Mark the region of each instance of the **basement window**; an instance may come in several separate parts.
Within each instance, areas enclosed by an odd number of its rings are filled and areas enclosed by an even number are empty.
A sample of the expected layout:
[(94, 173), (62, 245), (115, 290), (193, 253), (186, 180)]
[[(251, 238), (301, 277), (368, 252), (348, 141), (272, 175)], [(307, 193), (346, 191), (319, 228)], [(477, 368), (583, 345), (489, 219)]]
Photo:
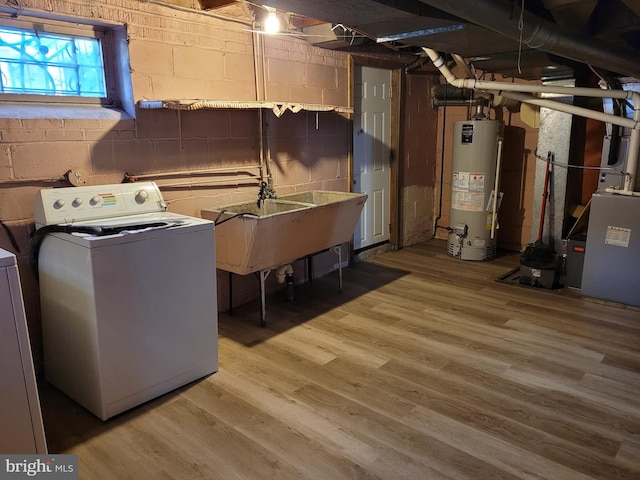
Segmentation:
[(106, 83), (101, 38), (59, 34), (26, 30), (8, 27), (0, 27), (0, 89), (1, 93), (52, 95), (106, 98)]
[[(129, 110), (126, 105), (132, 105), (125, 28), (120, 26), (80, 24), (76, 22), (21, 16), (17, 19), (3, 18), (0, 22), (0, 101), (24, 107), (46, 106), (49, 113), (52, 106), (73, 107), (101, 107)], [(65, 111), (58, 109), (58, 113), (65, 117)]]

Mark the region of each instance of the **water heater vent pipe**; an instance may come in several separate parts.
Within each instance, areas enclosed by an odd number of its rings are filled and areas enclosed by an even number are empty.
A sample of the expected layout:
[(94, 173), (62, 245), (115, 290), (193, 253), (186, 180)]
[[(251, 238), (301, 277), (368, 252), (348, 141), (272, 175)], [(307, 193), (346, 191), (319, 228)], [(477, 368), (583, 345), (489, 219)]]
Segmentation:
[[(456, 77), (446, 65), (444, 60), (439, 53), (432, 49), (423, 47), (424, 51), (449, 84), (459, 88), (467, 88), (497, 93), (505, 97), (567, 113), (618, 125), (631, 129), (626, 174), (623, 189), (606, 188), (606, 192), (628, 195), (640, 194), (633, 191), (638, 164), (638, 158), (640, 151), (640, 93), (634, 91), (616, 90), (608, 90), (595, 88), (521, 84), (460, 78)], [(538, 98), (524, 93), (543, 93), (596, 98), (611, 98), (631, 101), (634, 105), (633, 119), (629, 119), (551, 100)]]

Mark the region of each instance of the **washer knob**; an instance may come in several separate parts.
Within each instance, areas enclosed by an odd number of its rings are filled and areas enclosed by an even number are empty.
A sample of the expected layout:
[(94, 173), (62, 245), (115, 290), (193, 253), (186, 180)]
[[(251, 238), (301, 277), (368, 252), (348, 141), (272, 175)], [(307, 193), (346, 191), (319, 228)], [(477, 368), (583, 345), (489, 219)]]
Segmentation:
[(89, 205), (95, 206), (100, 204), (100, 197), (96, 195), (91, 198), (89, 202), (91, 204)]
[(83, 204), (83, 199), (78, 197), (73, 200), (72, 204), (74, 207), (78, 207)]
[(62, 208), (65, 204), (65, 202), (63, 199), (59, 199), (55, 201), (53, 205), (54, 207), (54, 208), (58, 209)]
[(148, 199), (149, 195), (147, 191), (145, 190), (139, 190), (135, 195), (135, 201), (140, 204), (144, 203)]

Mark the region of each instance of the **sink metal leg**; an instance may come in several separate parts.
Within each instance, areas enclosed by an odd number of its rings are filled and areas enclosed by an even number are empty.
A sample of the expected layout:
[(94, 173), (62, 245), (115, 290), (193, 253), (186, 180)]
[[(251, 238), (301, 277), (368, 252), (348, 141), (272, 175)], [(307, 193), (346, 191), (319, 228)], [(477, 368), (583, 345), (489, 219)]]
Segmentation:
[(341, 253), (342, 249), (340, 244), (336, 246), (330, 248), (334, 253), (338, 255), (338, 262), (339, 268), (338, 266), (339, 274), (339, 293), (342, 293), (343, 282), (342, 275), (342, 258)]
[[(259, 281), (260, 307), (260, 325), (264, 327), (266, 324), (266, 291), (265, 282), (269, 275), (275, 268), (266, 268), (255, 273)], [(343, 287), (342, 262), (342, 245), (336, 245), (328, 249), (338, 256), (338, 270), (339, 280), (338, 289), (339, 293), (342, 293)], [(313, 254), (307, 256), (308, 273), (309, 277), (308, 282), (311, 283), (313, 277), (312, 260)], [(231, 275), (230, 277), (230, 286), (231, 284)]]
[(271, 268), (267, 269), (259, 270), (260, 296), (261, 309), (260, 314), (260, 324), (262, 327), (266, 326), (266, 293), (265, 282), (272, 270)]

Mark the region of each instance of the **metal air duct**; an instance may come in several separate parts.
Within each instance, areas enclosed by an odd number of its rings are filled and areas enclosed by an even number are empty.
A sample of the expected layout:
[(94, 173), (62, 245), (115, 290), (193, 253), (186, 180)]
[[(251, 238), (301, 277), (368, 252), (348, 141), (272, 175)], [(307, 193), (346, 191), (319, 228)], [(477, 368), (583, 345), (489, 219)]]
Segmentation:
[[(421, 2), (472, 23), (501, 34), (514, 40), (519, 41), (530, 48), (540, 50), (579, 62), (603, 68), (618, 74), (640, 78), (640, 64), (634, 52), (612, 46), (577, 32), (568, 31), (560, 26), (549, 22), (534, 14), (514, 7), (515, 3), (501, 0), (420, 0)], [(522, 31), (519, 27), (521, 12), (522, 14)]]

